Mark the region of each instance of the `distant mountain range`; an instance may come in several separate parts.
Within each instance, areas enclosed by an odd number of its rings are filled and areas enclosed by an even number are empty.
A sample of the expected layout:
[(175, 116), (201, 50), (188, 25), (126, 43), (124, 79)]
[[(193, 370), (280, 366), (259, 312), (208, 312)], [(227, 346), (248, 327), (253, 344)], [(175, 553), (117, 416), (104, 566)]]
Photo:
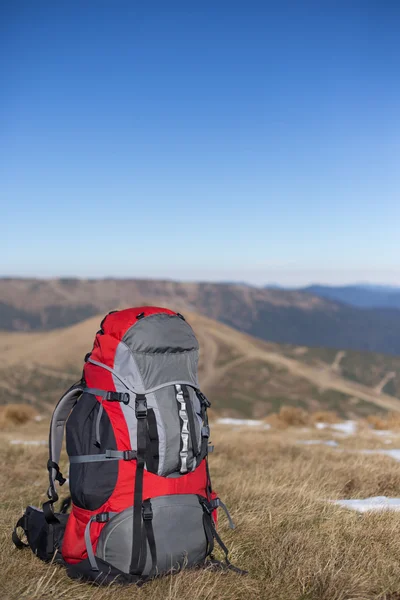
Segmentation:
[[(171, 307), (181, 312), (194, 311), (264, 340), (308, 346), (358, 350), (400, 355), (400, 296), (398, 307), (393, 300), (400, 292), (361, 286), (348, 286), (344, 290), (357, 290), (351, 303), (342, 296), (338, 298), (326, 297), (323, 293), (344, 288), (327, 288), (323, 286), (314, 286), (302, 290), (264, 289), (241, 284), (221, 283), (186, 283), (160, 280), (116, 279), (87, 280), (70, 278), (66, 279), (30, 279), (2, 278), (0, 282), (0, 329), (11, 331), (38, 331), (64, 327), (113, 309), (144, 304), (153, 304)], [(376, 303), (377, 297), (391, 299), (394, 304), (371, 308), (372, 297)], [(362, 307), (353, 304), (364, 295), (369, 298)]]
[(299, 290), (319, 297), (345, 303), (360, 308), (385, 308), (400, 309), (400, 288), (388, 286), (377, 286), (364, 284), (359, 285), (337, 286), (312, 285)]

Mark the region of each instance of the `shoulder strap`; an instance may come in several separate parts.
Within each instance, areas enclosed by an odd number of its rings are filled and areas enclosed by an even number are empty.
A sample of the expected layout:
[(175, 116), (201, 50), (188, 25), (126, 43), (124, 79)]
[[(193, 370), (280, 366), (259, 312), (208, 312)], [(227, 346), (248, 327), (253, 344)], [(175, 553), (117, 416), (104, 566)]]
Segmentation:
[(58, 463), (59, 463), (64, 435), (64, 430), (66, 421), (72, 409), (75, 405), (82, 393), (85, 386), (82, 385), (82, 380), (72, 386), (61, 398), (55, 408), (51, 419), (49, 439), (49, 459), (48, 463), (49, 479), (50, 486), (48, 492), (48, 496), (52, 504), (58, 500), (58, 495), (55, 488), (55, 482), (57, 481), (62, 485), (65, 481), (60, 471)]

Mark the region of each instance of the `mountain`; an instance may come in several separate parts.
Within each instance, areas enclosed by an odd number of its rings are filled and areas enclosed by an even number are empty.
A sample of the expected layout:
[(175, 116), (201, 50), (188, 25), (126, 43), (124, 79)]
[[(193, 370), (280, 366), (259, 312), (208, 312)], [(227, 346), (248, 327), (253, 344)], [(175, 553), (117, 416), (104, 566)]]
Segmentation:
[(0, 328), (11, 331), (32, 331), (47, 330), (76, 323), (88, 317), (113, 309), (142, 304), (157, 304), (185, 312), (194, 311), (224, 323), (256, 337), (273, 342), (300, 345), (358, 350), (400, 355), (400, 310), (385, 308), (362, 309), (303, 291), (276, 289), (264, 289), (238, 284), (198, 283), (185, 283), (172, 281), (111, 279), (95, 280), (65, 279), (51, 279), (45, 280), (0, 278)]
[(312, 285), (299, 290), (319, 297), (348, 304), (360, 308), (381, 308), (400, 309), (400, 288), (387, 286), (377, 286), (365, 284), (360, 285), (338, 286), (332, 286)]
[[(354, 417), (387, 410), (400, 411), (400, 400), (394, 396), (399, 392), (400, 358), (392, 357), (389, 374), (383, 357), (358, 354), (352, 363), (351, 354), (344, 356), (330, 351), (280, 345), (261, 341), (201, 315), (186, 312), (187, 318), (194, 328), (200, 343), (200, 381), (203, 391), (209, 396), (215, 411), (230, 416), (261, 417), (279, 410), (282, 405), (292, 405), (314, 410), (336, 410), (341, 416)], [(23, 402), (33, 404), (42, 412), (48, 412), (68, 386), (80, 378), (84, 356), (90, 350), (102, 316), (97, 316), (71, 327), (45, 332), (0, 332), (0, 403)], [(392, 394), (386, 393), (386, 378)], [(342, 359), (349, 366), (341, 364)]]

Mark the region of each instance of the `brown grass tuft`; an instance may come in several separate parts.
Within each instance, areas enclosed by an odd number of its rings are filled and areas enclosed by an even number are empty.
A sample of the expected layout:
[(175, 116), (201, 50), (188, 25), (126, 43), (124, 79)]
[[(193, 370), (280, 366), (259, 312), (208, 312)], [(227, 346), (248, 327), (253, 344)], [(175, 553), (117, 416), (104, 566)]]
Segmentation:
[(379, 430), (396, 430), (400, 429), (400, 413), (390, 412), (384, 417), (373, 415), (368, 416), (366, 420), (370, 426), (374, 429)]
[(0, 408), (0, 429), (5, 429), (8, 427), (18, 425), (22, 425), (33, 419), (37, 415), (37, 411), (31, 406), (26, 404), (9, 404)]
[(310, 414), (312, 423), (322, 423), (320, 422), (331, 424), (338, 423), (340, 420), (336, 412), (332, 411), (317, 411)]

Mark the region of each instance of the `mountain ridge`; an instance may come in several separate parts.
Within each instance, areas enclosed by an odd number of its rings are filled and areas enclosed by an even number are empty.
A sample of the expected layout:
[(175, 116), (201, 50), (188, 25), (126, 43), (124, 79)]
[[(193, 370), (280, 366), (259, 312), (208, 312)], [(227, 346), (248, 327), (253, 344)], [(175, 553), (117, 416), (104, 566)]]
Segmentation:
[(171, 280), (129, 279), (76, 279), (72, 278), (50, 279), (8, 279), (0, 280), (0, 328), (11, 331), (24, 330), (48, 330), (73, 324), (100, 313), (133, 305), (154, 304), (165, 306), (181, 311), (195, 311), (256, 337), (278, 343), (368, 351), (400, 355), (400, 310), (389, 308), (380, 309), (358, 308), (299, 290), (266, 289), (253, 287), (242, 284), (196, 282), (184, 283)]

